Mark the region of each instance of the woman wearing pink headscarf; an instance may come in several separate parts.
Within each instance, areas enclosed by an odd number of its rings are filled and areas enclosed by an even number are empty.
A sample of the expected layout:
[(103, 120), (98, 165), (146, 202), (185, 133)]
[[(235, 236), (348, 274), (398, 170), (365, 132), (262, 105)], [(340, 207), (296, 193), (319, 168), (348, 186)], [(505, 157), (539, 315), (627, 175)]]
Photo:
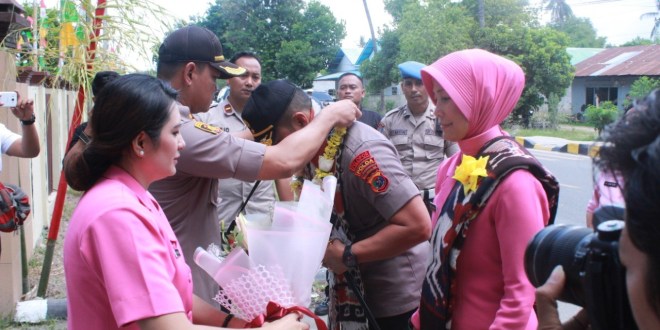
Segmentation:
[(436, 185), (438, 192), (434, 201), (437, 208), (433, 215), (434, 227), (431, 241), (433, 248), (432, 259), (425, 275), (420, 308), (411, 321), (416, 329), (537, 329), (537, 320), (533, 309), (535, 289), (528, 281), (524, 269), (524, 253), (527, 243), (535, 233), (554, 220), (558, 194), (558, 184), (552, 175), (527, 151), (498, 126), (512, 111), (521, 96), (525, 80), (523, 70), (512, 61), (483, 50), (473, 49), (451, 53), (422, 70), (422, 80), (436, 107), (435, 113), (441, 123), (444, 139), (458, 142), (461, 152), (442, 163), (439, 168)]

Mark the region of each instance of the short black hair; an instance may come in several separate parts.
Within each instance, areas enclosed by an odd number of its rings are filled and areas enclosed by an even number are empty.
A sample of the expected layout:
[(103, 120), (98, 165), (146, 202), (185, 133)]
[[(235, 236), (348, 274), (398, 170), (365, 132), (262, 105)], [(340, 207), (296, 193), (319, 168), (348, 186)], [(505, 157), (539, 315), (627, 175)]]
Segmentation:
[(635, 247), (648, 256), (648, 270), (646, 275), (647, 299), (656, 314), (660, 317), (660, 246), (658, 242), (660, 238), (660, 206), (658, 202), (660, 195), (660, 89), (656, 89), (635, 105), (634, 111), (630, 111), (617, 122), (606, 128), (600, 138), (603, 143), (594, 164), (604, 171), (619, 174), (623, 182), (623, 195), (626, 207), (625, 225), (631, 241)]
[(249, 51), (241, 51), (236, 53), (230, 58), (229, 62), (236, 64), (236, 61), (241, 58), (246, 57), (254, 58), (259, 64), (260, 65), (262, 64), (260, 59), (257, 55), (256, 53)]
[(91, 87), (93, 96), (95, 96), (110, 82), (121, 76), (120, 74), (114, 71), (98, 71), (92, 80)]
[(360, 83), (361, 82), (363, 89), (364, 87), (364, 83), (363, 79), (359, 74), (352, 72), (346, 72), (342, 74), (341, 74), (336, 81), (335, 86), (336, 89), (338, 89), (340, 80), (347, 76), (354, 76), (359, 79)]

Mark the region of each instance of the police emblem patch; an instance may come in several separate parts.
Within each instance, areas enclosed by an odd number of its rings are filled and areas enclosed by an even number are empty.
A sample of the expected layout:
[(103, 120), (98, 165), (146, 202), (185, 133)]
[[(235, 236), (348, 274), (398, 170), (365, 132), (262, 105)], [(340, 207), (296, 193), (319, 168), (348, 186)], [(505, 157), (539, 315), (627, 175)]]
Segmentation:
[(368, 184), (373, 192), (380, 193), (386, 191), (390, 182), (385, 175), (381, 172), (375, 159), (370, 153), (369, 151), (364, 151), (356, 156), (349, 165), (349, 170), (356, 176)]
[(379, 193), (386, 191), (389, 185), (389, 180), (379, 171), (378, 171), (372, 175), (369, 179), (368, 183), (370, 184), (371, 188), (374, 192)]
[(197, 121), (194, 123), (194, 127), (203, 131), (209, 133), (216, 135), (220, 133), (220, 128), (209, 124)]

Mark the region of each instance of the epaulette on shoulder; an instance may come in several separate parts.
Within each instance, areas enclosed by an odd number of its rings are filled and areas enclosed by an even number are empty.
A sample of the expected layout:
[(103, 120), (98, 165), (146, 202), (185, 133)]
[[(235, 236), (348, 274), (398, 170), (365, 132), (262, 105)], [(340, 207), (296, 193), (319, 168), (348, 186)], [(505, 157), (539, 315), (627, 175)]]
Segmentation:
[(384, 116), (384, 118), (392, 115), (396, 113), (401, 110), (401, 107), (398, 107), (394, 109), (387, 112)]
[(219, 127), (215, 126), (199, 121), (195, 121), (194, 123), (194, 127), (198, 129), (211, 134), (217, 135), (219, 134), (221, 130)]

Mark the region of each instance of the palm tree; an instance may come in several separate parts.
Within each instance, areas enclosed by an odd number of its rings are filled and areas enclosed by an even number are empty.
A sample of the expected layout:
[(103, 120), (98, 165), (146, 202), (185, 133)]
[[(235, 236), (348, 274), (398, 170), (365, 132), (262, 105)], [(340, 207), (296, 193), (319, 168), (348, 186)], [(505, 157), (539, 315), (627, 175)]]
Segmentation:
[(656, 38), (660, 37), (660, 0), (656, 0), (656, 11), (652, 12), (645, 13), (640, 16), (640, 19), (644, 19), (651, 18), (655, 20), (655, 23), (652, 29), (650, 37), (651, 40), (655, 40)]
[(545, 5), (545, 10), (551, 11), (551, 19), (552, 23), (559, 24), (563, 23), (569, 18), (573, 16), (572, 10), (565, 0), (543, 0), (543, 4)]

